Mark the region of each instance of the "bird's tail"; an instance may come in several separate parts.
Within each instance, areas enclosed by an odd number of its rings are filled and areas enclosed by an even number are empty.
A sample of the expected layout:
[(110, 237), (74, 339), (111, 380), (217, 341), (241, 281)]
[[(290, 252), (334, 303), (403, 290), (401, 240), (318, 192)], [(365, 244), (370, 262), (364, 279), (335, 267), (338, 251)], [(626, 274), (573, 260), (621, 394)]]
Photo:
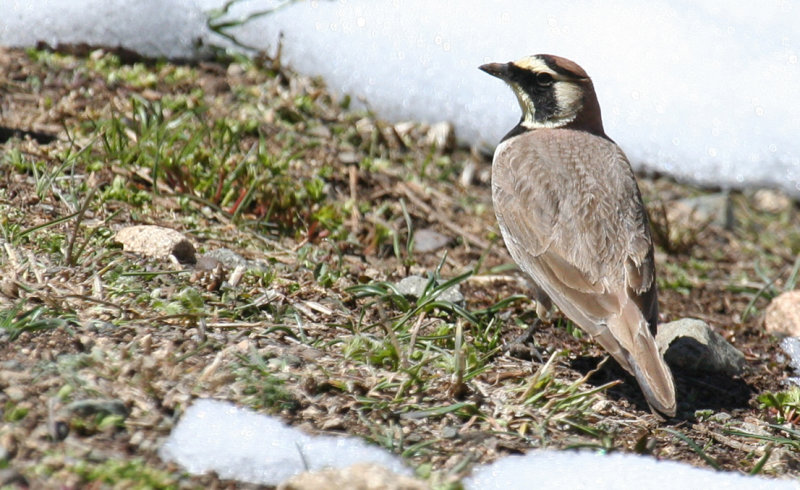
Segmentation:
[(631, 365), (633, 369), (633, 374), (637, 380), (651, 408), (660, 413), (672, 417), (676, 412), (676, 395), (672, 373), (660, 353), (653, 337), (645, 325), (646, 334), (637, 335), (635, 352), (631, 354)]
[[(672, 417), (676, 412), (676, 395), (672, 373), (660, 352), (646, 321), (638, 307), (632, 302), (628, 302), (623, 309), (622, 315), (609, 319), (607, 326), (609, 331), (615, 339), (621, 349), (609, 350), (625, 369), (635, 377), (652, 409), (664, 415)], [(619, 359), (622, 355), (625, 359)]]

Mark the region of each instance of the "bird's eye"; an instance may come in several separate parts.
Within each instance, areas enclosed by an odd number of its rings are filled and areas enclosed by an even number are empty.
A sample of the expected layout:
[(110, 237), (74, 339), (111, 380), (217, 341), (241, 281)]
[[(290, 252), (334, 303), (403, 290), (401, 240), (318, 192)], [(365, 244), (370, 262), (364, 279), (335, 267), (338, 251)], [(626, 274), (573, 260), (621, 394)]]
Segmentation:
[(547, 86), (552, 84), (554, 80), (551, 74), (547, 73), (537, 73), (536, 75), (536, 79), (537, 83), (543, 86)]

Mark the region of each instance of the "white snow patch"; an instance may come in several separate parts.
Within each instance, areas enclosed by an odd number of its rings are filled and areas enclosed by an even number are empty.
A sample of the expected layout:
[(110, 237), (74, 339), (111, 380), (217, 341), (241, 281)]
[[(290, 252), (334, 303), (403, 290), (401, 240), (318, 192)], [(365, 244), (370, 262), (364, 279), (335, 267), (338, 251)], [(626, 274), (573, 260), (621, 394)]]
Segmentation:
[(727, 472), (718, 472), (696, 468), (685, 464), (667, 461), (658, 461), (650, 457), (625, 454), (600, 455), (586, 452), (566, 452), (542, 451), (529, 453), (523, 456), (510, 456), (474, 470), (473, 475), (463, 482), (465, 490), (509, 490), (537, 488), (545, 488), (579, 490), (623, 490), (695, 488), (738, 490), (798, 490), (797, 484), (787, 480), (771, 480)]
[(278, 419), (240, 408), (228, 402), (206, 399), (196, 400), (184, 414), (159, 452), (161, 458), (166, 461), (174, 461), (191, 473), (198, 474), (214, 471), (222, 478), (268, 485), (276, 485), (302, 472), (330, 467), (344, 467), (363, 462), (379, 464), (397, 473), (409, 475), (410, 471), (399, 459), (383, 449), (353, 437), (312, 436), (286, 425)]
[(32, 46), (42, 42), (54, 47), (60, 44), (85, 44), (112, 48), (123, 47), (150, 57), (186, 58), (198, 55), (197, 42), (207, 39), (206, 17), (195, 0), (3, 0), (0, 15), (0, 45), (15, 46)]
[(787, 378), (786, 382), (800, 387), (800, 338), (796, 337), (787, 337), (781, 340), (780, 347), (789, 357), (790, 366), (796, 375), (796, 376)]

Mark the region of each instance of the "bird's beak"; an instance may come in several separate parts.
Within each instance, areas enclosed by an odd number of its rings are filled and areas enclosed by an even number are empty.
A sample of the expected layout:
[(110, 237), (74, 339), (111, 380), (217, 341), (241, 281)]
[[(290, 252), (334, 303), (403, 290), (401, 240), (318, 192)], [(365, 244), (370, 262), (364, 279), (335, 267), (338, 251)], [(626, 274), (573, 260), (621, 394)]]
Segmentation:
[(490, 63), (479, 66), (479, 69), (491, 75), (504, 80), (508, 78), (509, 71), (509, 67), (511, 63)]

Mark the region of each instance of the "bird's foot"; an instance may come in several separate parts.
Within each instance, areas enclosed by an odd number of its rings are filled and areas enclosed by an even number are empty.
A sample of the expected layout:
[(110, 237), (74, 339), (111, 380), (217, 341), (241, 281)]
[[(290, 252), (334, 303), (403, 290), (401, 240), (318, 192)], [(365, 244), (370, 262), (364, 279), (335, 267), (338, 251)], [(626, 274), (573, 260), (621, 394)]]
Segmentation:
[(504, 351), (513, 357), (528, 360), (536, 360), (543, 363), (543, 358), (535, 344), (533, 337), (534, 332), (542, 322), (538, 317), (523, 333), (515, 338), (505, 346)]

